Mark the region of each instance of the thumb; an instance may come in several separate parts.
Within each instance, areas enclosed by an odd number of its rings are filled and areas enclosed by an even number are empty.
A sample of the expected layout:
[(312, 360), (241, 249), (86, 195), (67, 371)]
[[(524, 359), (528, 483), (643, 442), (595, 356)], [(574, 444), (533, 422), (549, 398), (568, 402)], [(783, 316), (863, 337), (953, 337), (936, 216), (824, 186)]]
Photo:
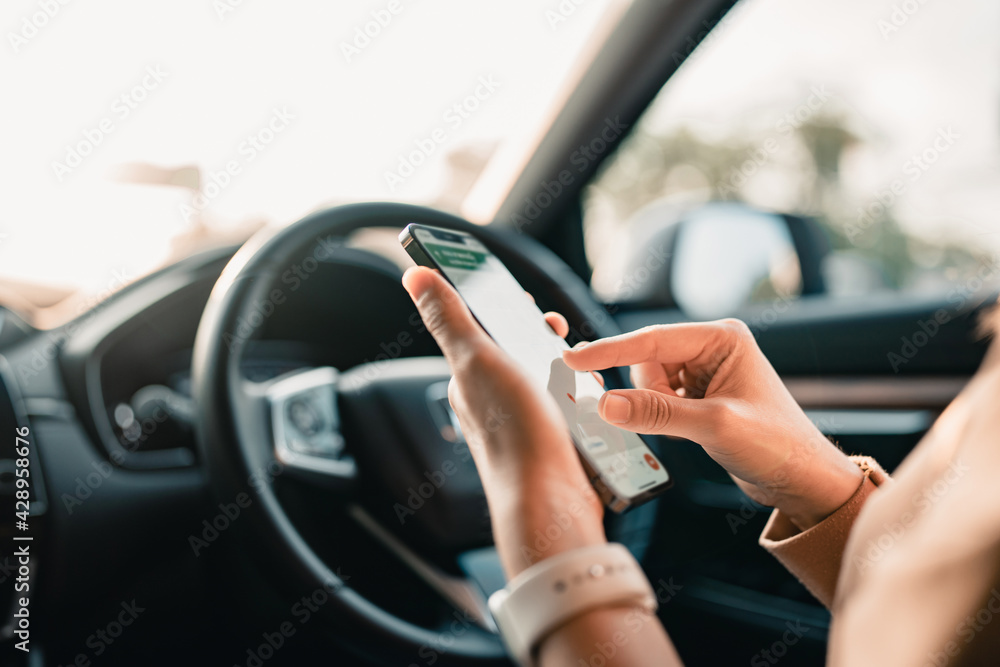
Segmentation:
[(623, 429), (640, 433), (666, 435), (700, 441), (712, 426), (712, 406), (707, 404), (705, 399), (693, 399), (674, 396), (651, 390), (641, 389), (607, 391), (602, 397), (598, 406), (600, 416), (607, 422)]
[(402, 279), (403, 285), (412, 298), (425, 325), (438, 344), (447, 359), (453, 366), (465, 360), (483, 345), (492, 341), (474, 318), (464, 302), (450, 283), (437, 272), (426, 267), (412, 267), (405, 272)]

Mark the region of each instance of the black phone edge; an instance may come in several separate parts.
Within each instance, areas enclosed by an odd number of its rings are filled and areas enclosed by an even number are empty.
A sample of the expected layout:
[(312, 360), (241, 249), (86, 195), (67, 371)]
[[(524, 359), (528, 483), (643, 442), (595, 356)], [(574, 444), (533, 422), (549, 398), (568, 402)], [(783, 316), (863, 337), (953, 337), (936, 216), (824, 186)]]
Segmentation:
[(418, 265), (433, 268), (438, 268), (431, 258), (425, 253), (416, 240), (411, 230), (416, 223), (409, 223), (400, 233), (398, 238), (403, 248), (414, 261)]

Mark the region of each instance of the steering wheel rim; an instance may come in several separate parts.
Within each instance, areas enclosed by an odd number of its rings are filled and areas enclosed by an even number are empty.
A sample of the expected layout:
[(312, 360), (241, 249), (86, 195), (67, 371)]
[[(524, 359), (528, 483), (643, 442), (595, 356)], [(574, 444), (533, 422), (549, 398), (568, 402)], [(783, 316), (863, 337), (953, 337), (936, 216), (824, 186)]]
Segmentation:
[(507, 664), (506, 652), (497, 636), (477, 628), (442, 643), (442, 634), (395, 617), (354, 591), (317, 555), (296, 528), (269, 484), (246, 486), (245, 480), (268, 464), (268, 454), (253, 442), (255, 433), (270, 432), (267, 411), (259, 409), (262, 403), (244, 395), (239, 361), (253, 335), (245, 332), (255, 305), (266, 301), (269, 291), (285, 269), (311, 245), (326, 237), (342, 238), (362, 228), (389, 227), (400, 229), (411, 221), (473, 232), (520, 278), (540, 289), (571, 323), (579, 323), (584, 337), (593, 338), (617, 334), (617, 326), (590, 294), (588, 286), (551, 252), (521, 235), (502, 236), (454, 216), (424, 207), (392, 203), (369, 203), (337, 207), (314, 213), (287, 227), (260, 231), (235, 254), (215, 285), (198, 327), (192, 363), (192, 387), (198, 414), (196, 431), (202, 460), (206, 463), (210, 486), (218, 498), (228, 500), (247, 492), (251, 498), (239, 523), (242, 534), (256, 536), (254, 553), (262, 558), (267, 571), (279, 573), (282, 586), (297, 593), (325, 588), (338, 620), (338, 635), (357, 638), (349, 647), (372, 658), (371, 646), (377, 645), (382, 654), (411, 657), (430, 646), (441, 664)]

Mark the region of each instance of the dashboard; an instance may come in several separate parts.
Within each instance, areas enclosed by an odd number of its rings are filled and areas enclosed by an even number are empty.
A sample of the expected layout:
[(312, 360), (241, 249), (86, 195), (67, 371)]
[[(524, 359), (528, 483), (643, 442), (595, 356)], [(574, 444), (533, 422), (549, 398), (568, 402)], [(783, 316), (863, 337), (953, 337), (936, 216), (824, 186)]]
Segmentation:
[[(201, 316), (217, 279), (237, 248), (224, 248), (191, 257), (140, 280), (58, 330), (36, 332), (6, 310), (0, 323), (0, 357), (4, 376), (0, 388), (0, 419), (5, 429), (31, 424), (33, 516), (32, 602), (39, 625), (33, 635), (54, 659), (70, 664), (80, 655), (97, 657), (87, 642), (99, 622), (113, 616), (121, 600), (150, 604), (148, 631), (123, 640), (113, 654), (125, 664), (140, 657), (148, 665), (148, 642), (166, 646), (175, 641), (178, 626), (192, 639), (220, 649), (219, 660), (232, 658), (221, 646), (242, 644), (248, 623), (222, 618), (212, 610), (234, 607), (234, 583), (262, 580), (254, 571), (218, 573), (219, 559), (203, 559), (189, 544), (214, 506), (195, 439), (191, 373), (192, 351)], [(262, 323), (241, 365), (242, 375), (253, 382), (264, 382), (300, 368), (330, 366), (344, 371), (384, 354), (378, 344), (408, 330), (412, 343), (398, 352), (401, 357), (439, 355), (438, 347), (424, 330), (400, 282), (401, 267), (371, 250), (344, 246), (336, 250), (289, 293), (281, 316)], [(0, 494), (13, 498), (13, 471), (3, 467), (14, 458), (0, 451)], [(0, 605), (11, 608), (13, 589), (5, 575)], [(15, 530), (5, 515), (1, 530), (5, 538)], [(258, 598), (246, 608), (268, 606)]]
[[(166, 274), (149, 279), (147, 284), (137, 286), (137, 291), (151, 292), (144, 308), (132, 310), (127, 303), (101, 306), (66, 343), (64, 350), (66, 375), (74, 404), (90, 406), (86, 421), (92, 435), (120, 465), (141, 470), (192, 466), (196, 460), (190, 380), (192, 351), (200, 317), (220, 271), (231, 256), (233, 248), (202, 258), (199, 266), (172, 268), (189, 274), (190, 280), (170, 291)], [(279, 318), (265, 320), (242, 362), (243, 375), (250, 381), (263, 382), (304, 367), (333, 366), (343, 371), (372, 359), (382, 351), (370, 341), (386, 340), (414, 327), (408, 316), (415, 312), (399, 281), (402, 272), (391, 262), (369, 251), (344, 247), (315, 270), (290, 293)], [(415, 341), (401, 356), (439, 354), (429, 335), (414, 330)]]

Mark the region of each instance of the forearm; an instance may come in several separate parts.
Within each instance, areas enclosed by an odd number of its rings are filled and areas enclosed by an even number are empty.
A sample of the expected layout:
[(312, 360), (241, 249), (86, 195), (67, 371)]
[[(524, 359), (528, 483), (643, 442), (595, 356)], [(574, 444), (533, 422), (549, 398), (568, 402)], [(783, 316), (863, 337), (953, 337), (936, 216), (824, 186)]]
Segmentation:
[(662, 667), (679, 667), (682, 663), (657, 616), (637, 607), (614, 607), (596, 609), (578, 617), (561, 626), (544, 640), (540, 647), (538, 662), (542, 667), (598, 665), (632, 667), (647, 665)]
[(561, 479), (547, 478), (504, 484), (492, 484), (487, 487), (495, 541), (505, 573), (509, 579), (541, 560), (578, 548), (607, 543), (602, 521), (603, 508), (593, 489), (585, 479), (573, 486)]

